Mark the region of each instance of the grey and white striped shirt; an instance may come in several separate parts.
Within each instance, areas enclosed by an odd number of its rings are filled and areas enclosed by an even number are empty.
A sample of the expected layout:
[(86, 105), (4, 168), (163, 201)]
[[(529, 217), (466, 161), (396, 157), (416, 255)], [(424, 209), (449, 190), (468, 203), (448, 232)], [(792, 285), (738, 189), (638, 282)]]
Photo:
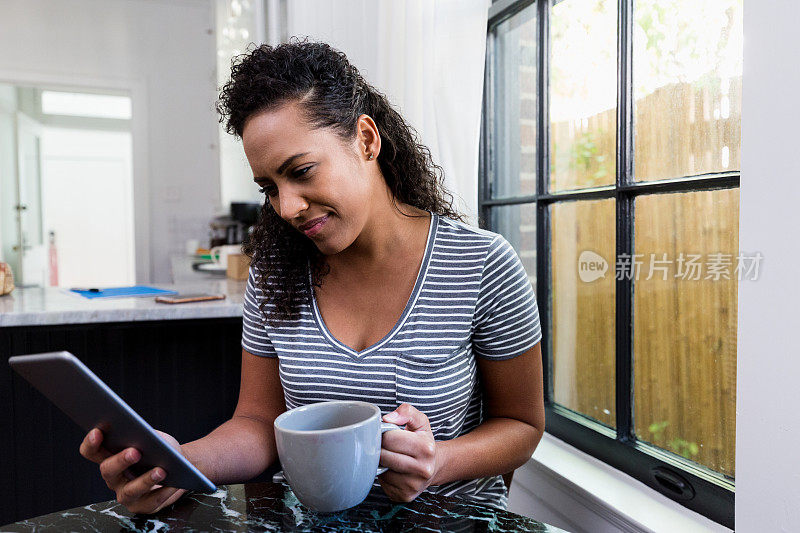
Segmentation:
[[(386, 415), (402, 403), (409, 403), (427, 415), (436, 440), (448, 440), (467, 433), (484, 421), (483, 401), (475, 357), (499, 360), (514, 358), (532, 347), (542, 339), (538, 311), (533, 289), (519, 257), (505, 238), (498, 234), (432, 214), (426, 250), (414, 288), (401, 317), (390, 332), (377, 343), (359, 352), (338, 341), (325, 326), (312, 290), (302, 307), (299, 320), (276, 328), (264, 323), (258, 307), (262, 294), (256, 283), (257, 269), (251, 268), (244, 301), (242, 347), (254, 355), (279, 358), (279, 371), (287, 409), (322, 401), (348, 399), (374, 403)], [(428, 487), (432, 493), (457, 496), (501, 508), (507, 505), (507, 494), (501, 476), (495, 476)]]

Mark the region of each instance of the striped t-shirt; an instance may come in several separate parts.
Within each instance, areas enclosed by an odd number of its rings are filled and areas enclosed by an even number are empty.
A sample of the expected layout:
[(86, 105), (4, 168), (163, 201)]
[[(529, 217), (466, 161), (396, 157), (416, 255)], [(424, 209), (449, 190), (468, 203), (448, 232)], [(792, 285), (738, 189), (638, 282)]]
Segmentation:
[[(301, 308), (299, 319), (276, 328), (265, 323), (258, 308), (262, 294), (256, 283), (257, 269), (251, 268), (244, 299), (242, 347), (254, 355), (279, 358), (279, 371), (287, 409), (321, 401), (340, 400), (359, 400), (376, 404), (385, 415), (407, 402), (428, 416), (435, 440), (449, 440), (469, 432), (480, 424), (485, 416), (475, 357), (499, 360), (513, 358), (533, 347), (541, 338), (538, 310), (531, 283), (517, 254), (505, 238), (498, 234), (433, 214), (431, 218), (425, 254), (411, 295), (401, 316), (389, 333), (377, 343), (359, 352), (338, 341), (324, 324), (312, 290)], [(457, 496), (501, 508), (507, 506), (507, 495), (503, 479), (499, 476), (452, 482), (427, 488), (432, 493)]]

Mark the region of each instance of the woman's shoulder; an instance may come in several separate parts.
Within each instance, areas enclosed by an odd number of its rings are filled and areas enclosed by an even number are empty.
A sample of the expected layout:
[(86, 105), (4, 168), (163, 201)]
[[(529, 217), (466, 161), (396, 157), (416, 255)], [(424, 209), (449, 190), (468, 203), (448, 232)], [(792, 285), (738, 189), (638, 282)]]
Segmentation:
[(485, 248), (486, 250), (497, 247), (497, 245), (502, 243), (506, 240), (501, 234), (488, 230), (460, 221), (441, 216), (440, 215), (438, 232), (439, 236), (450, 244), (454, 244), (473, 249), (478, 248)]

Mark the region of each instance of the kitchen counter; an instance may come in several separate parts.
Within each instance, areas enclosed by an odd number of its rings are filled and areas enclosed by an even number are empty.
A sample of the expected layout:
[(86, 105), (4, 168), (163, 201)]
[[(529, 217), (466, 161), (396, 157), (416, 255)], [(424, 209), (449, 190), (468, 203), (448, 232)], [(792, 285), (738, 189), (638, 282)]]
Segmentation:
[[(221, 292), (227, 295), (225, 300), (179, 304), (156, 304), (154, 297), (89, 299), (60, 288), (18, 288), (0, 299), (0, 353), (1, 357), (66, 350), (75, 355), (152, 426), (167, 432), (183, 443), (206, 435), (230, 418), (237, 404), (241, 369), (242, 301), (247, 282), (221, 278), (150, 285), (182, 292)], [(84, 432), (24, 379), (18, 376), (4, 360), (0, 366), (0, 471), (0, 525), (113, 497), (97, 471), (97, 465), (85, 460), (77, 451)]]
[(17, 288), (11, 294), (0, 297), (0, 327), (126, 322), (172, 320), (207, 318), (242, 317), (242, 305), (246, 282), (223, 278), (179, 283), (174, 285), (158, 284), (146, 284), (158, 288), (176, 290), (180, 293), (223, 293), (227, 297), (223, 300), (178, 304), (155, 303), (154, 297), (109, 298), (87, 299), (80, 295), (63, 288)]

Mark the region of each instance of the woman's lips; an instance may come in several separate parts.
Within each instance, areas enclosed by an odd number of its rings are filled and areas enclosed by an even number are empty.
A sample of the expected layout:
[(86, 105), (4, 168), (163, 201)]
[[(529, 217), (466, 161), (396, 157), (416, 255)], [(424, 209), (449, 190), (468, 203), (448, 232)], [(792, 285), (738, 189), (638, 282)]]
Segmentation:
[(306, 236), (311, 237), (320, 231), (327, 221), (328, 219), (328, 215), (325, 216), (315, 220), (318, 220), (312, 227), (306, 228), (302, 230)]

